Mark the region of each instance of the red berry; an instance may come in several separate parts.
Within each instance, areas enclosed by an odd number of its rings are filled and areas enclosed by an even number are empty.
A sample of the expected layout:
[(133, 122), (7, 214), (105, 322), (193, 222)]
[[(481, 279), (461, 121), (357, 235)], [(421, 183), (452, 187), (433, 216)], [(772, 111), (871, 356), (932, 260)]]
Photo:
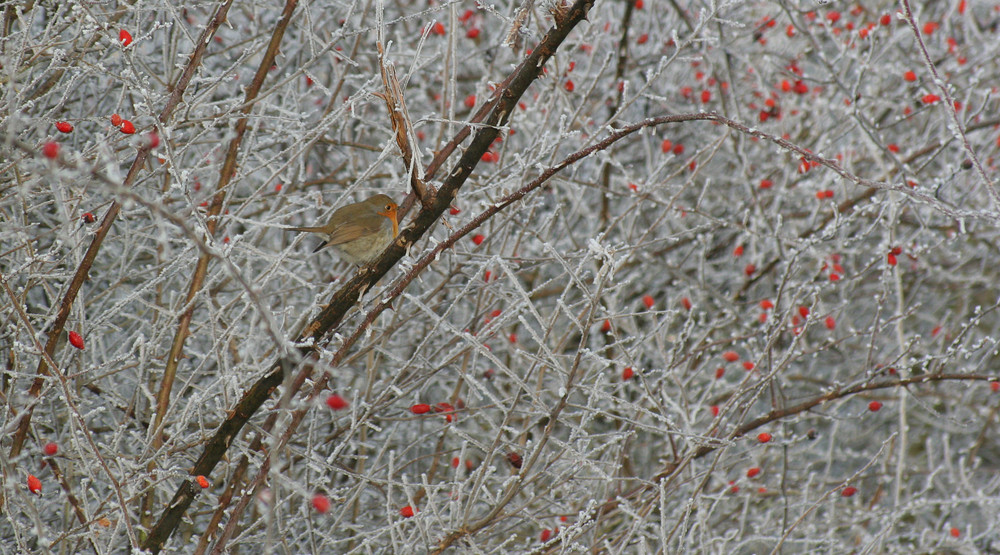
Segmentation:
[(725, 371), (725, 367), (718, 367), (715, 372), (715, 379), (721, 379), (724, 375)]
[(415, 414), (423, 414), (428, 413), (431, 409), (430, 405), (421, 403), (422, 404), (415, 404), (410, 407), (410, 411)]
[(71, 331), (69, 334), (69, 341), (71, 345), (78, 349), (84, 349), (84, 341), (81, 335), (75, 331)]
[(906, 71), (903, 75), (904, 80), (910, 82), (916, 81), (916, 76), (915, 72), (911, 71)]
[(636, 10), (642, 10), (644, 6), (644, 0), (635, 0), (635, 1), (634, 5)]
[(794, 92), (801, 95), (805, 94), (809, 92), (809, 87), (804, 83), (800, 80), (795, 82), (795, 83), (793, 88)]
[(45, 445), (43, 449), (44, 453), (48, 456), (53, 456), (57, 454), (58, 450), (58, 446), (55, 442), (50, 442)]
[(204, 475), (199, 475), (195, 478), (201, 488), (203, 489), (207, 489), (210, 485), (209, 481), (207, 479)]
[(765, 310), (769, 310), (774, 308), (774, 305), (770, 300), (766, 299), (760, 302), (760, 305), (761, 309)]
[(95, 220), (95, 216), (90, 212), (85, 212), (81, 217), (82, 221), (86, 223), (93, 223)]
[(747, 264), (744, 269), (744, 273), (748, 276), (749, 276), (753, 275), (756, 270), (756, 266), (753, 264)]
[(333, 394), (326, 399), (326, 403), (328, 407), (335, 411), (343, 410), (347, 408), (350, 404), (343, 397), (338, 394)]
[(719, 407), (716, 405), (711, 405), (709, 408), (711, 413), (713, 417), (717, 417), (719, 413)]
[(520, 469), (523, 463), (521, 456), (517, 453), (512, 451), (507, 454), (506, 457), (509, 463), (515, 468)]
[(680, 155), (684, 152), (684, 148), (686, 148), (681, 144), (677, 144), (673, 146), (672, 152), (676, 155)]
[(314, 508), (318, 513), (323, 514), (329, 510), (330, 506), (330, 501), (325, 495), (317, 493), (313, 496), (312, 500), (312, 504)]
[(751, 361), (744, 361), (743, 364), (743, 368), (744, 366), (745, 370), (750, 371), (754, 369), (755, 367), (755, 363)]
[(28, 488), (32, 493), (39, 494), (41, 490), (42, 485), (40, 479), (33, 475), (29, 475), (27, 479), (27, 484)]
[(122, 133), (127, 134), (131, 134), (135, 133), (135, 128), (132, 122), (128, 120), (122, 120), (120, 129)]
[(669, 153), (671, 150), (673, 146), (672, 142), (668, 139), (664, 139), (661, 144), (661, 151), (664, 153)]
[(476, 95), (472, 94), (471, 94), (466, 97), (464, 101), (464, 105), (468, 108), (472, 108), (475, 106), (476, 102)]
[(1000, 382), (991, 382), (990, 385), (991, 391), (994, 392), (1000, 391)]
[(924, 96), (921, 99), (924, 104), (930, 104), (940, 101), (940, 96), (933, 94), (928, 94)]
[(637, 44), (644, 44), (649, 41), (648, 40), (649, 36), (645, 33), (641, 35), (640, 35), (637, 40)]
[(771, 441), (772, 437), (772, 435), (768, 433), (764, 432), (758, 434), (757, 439), (760, 443), (766, 443)]
[(440, 22), (436, 22), (432, 27), (431, 34), (444, 35), (446, 31), (444, 25)]
[(55, 142), (49, 142), (45, 143), (42, 148), (42, 152), (44, 156), (50, 159), (54, 159), (58, 156), (59, 150), (59, 144)]
[(159, 138), (156, 132), (150, 132), (147, 137), (149, 146), (151, 149), (156, 148), (159, 144)]
[(868, 405), (868, 407), (869, 411), (874, 412), (878, 412), (882, 407), (883, 406), (881, 402), (877, 401), (871, 401)]
[(700, 94), (700, 98), (702, 103), (706, 103), (710, 102), (711, 98), (711, 91), (709, 90), (703, 90)]
[(117, 113), (113, 113), (110, 117), (111, 124), (116, 127), (119, 127), (122, 123), (122, 119)]
[(828, 316), (825, 320), (825, 325), (828, 329), (832, 330), (836, 328), (836, 323), (834, 317), (830, 316)]
[(890, 252), (887, 256), (887, 261), (888, 265), (893, 266), (897, 265), (897, 259), (895, 255), (891, 253)]
[(690, 311), (692, 307), (692, 303), (690, 299), (688, 297), (684, 297), (681, 299), (681, 303), (685, 310)]
[(552, 533), (550, 529), (544, 529), (540, 534), (540, 541), (544, 543), (548, 541), (551, 537)]
[(733, 255), (735, 257), (739, 257), (743, 255), (744, 251), (744, 246), (742, 245), (738, 245), (738, 246), (734, 248)]
[(886, 26), (890, 25), (891, 21), (891, 16), (888, 14), (883, 14), (880, 18), (879, 22), (881, 26)]
[(129, 46), (132, 43), (133, 39), (130, 33), (126, 30), (122, 29), (119, 33), (119, 39), (122, 46), (125, 47)]
[(810, 310), (807, 306), (800, 306), (798, 309), (798, 313), (800, 314), (802, 318), (807, 318), (809, 314)]
[(601, 330), (602, 333), (606, 333), (610, 332), (611, 328), (611, 324), (609, 320), (607, 319), (602, 323)]
[(475, 244), (478, 245), (482, 244), (485, 239), (485, 237), (481, 234), (476, 234), (472, 239)]
[(64, 121), (60, 121), (55, 124), (58, 131), (64, 133), (68, 133), (72, 132), (74, 128), (72, 124)]
[(842, 497), (850, 497), (854, 495), (857, 491), (857, 488), (852, 486), (848, 486), (843, 489), (841, 493)]
[(725, 351), (722, 356), (727, 362), (735, 362), (739, 360), (739, 355), (734, 351)]
[(622, 380), (625, 381), (630, 380), (633, 376), (634, 378), (634, 372), (632, 368), (630, 367), (625, 367), (622, 372)]
[(760, 474), (761, 470), (759, 467), (754, 467), (747, 470), (746, 476), (749, 478), (753, 478)]
[(415, 512), (412, 506), (408, 505), (400, 509), (400, 515), (405, 518), (409, 518), (414, 516)]
[(652, 309), (653, 308), (655, 304), (655, 300), (652, 296), (647, 294), (642, 297), (642, 301), (644, 304), (648, 309)]
[(474, 39), (478, 37), (482, 31), (478, 28), (469, 28), (466, 33), (466, 37), (470, 39)]
[(573, 92), (575, 88), (575, 83), (571, 80), (567, 80), (564, 85), (565, 90), (569, 92)]
[(460, 213), (460, 209), (456, 207), (452, 206), (451, 208), (450, 206), (449, 213), (452, 215), (456, 215)]

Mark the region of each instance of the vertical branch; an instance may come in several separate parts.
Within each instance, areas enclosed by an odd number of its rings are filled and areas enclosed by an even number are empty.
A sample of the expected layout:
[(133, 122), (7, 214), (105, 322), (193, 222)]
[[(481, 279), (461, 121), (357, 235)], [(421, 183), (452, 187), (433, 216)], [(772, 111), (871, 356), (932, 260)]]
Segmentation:
[[(71, 309), (104, 241), (121, 208), (119, 202), (113, 201), (73, 277), (62, 300), (56, 318), (48, 332), (48, 339), (45, 346), (46, 357), (52, 357), (67, 322)], [(179, 78), (158, 118), (161, 124), (168, 123), (201, 62), (206, 48), (212, 37), (225, 20), (233, 0), (228, 0), (220, 5), (212, 19), (207, 23), (194, 48), (187, 65)], [(140, 147), (122, 184), (122, 188), (130, 188), (135, 181), (149, 154), (151, 147), (148, 143)], [(22, 413), (20, 422), (14, 436), (10, 452), (12, 458), (20, 454), (29, 427), (33, 408)], [(29, 389), (29, 394), (35, 398), (39, 395), (49, 370), (44, 356), (39, 361), (36, 372), (37, 376)]]
[[(219, 216), (225, 203), (226, 189), (237, 171), (237, 158), (257, 96), (277, 56), (280, 44), (297, 4), (297, 0), (287, 0), (280, 19), (275, 26), (270, 41), (247, 90), (241, 111), (243, 115), (236, 123), (233, 137), (229, 142), (226, 154), (206, 217), (208, 236), (214, 236), (219, 222)], [(202, 252), (199, 258), (190, 282), (184, 303), (185, 309), (179, 319), (158, 391), (153, 426), (153, 445), (155, 450), (163, 445), (162, 424), (169, 407), (171, 393), (178, 364), (182, 357), (184, 344), (190, 333), (190, 326), (195, 310), (195, 298), (202, 288), (207, 274), (210, 254)], [(152, 491), (146, 497), (144, 516), (144, 524), (148, 526), (151, 522)], [(150, 471), (154, 468), (155, 463), (151, 460), (149, 464)]]
[(375, 94), (385, 101), (388, 113), (405, 168), (410, 178), (411, 189), (425, 206), (433, 203), (433, 188), (429, 189), (423, 179), (419, 148), (414, 138), (412, 122), (406, 108), (404, 96), (395, 72), (395, 65), (386, 62), (383, 44), (381, 40), (377, 45), (379, 62), (384, 89), (384, 93)]

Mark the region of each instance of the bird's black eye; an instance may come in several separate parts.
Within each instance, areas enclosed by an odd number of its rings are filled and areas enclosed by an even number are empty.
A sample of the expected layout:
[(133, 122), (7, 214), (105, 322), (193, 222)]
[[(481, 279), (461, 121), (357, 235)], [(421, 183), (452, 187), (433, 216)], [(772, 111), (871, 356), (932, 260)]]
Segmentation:
[(386, 205), (385, 208), (386, 211), (391, 211), (392, 207), (391, 205)]

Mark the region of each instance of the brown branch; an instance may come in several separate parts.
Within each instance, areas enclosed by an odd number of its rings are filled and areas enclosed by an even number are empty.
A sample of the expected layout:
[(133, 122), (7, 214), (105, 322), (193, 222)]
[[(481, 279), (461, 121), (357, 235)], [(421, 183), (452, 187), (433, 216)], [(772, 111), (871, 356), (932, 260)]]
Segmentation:
[[(86, 446), (90, 448), (90, 454), (107, 476), (121, 511), (127, 534), (131, 545), (136, 545), (138, 541), (135, 530), (130, 518), (127, 504), (119, 481), (115, 476), (94, 440), (86, 421), (74, 400), (75, 398), (67, 377), (59, 371), (56, 363), (42, 348), (38, 333), (31, 324), (28, 315), (17, 299), (4, 277), (0, 274), (0, 284), (11, 299), (13, 307), (29, 334), (37, 349), (42, 353), (42, 357), (56, 370), (57, 381), (64, 398), (64, 402), (80, 430)], [(24, 422), (29, 414), (24, 414), (21, 421)], [(30, 405), (29, 410), (34, 409), (34, 403)], [(37, 396), (34, 401), (38, 400)]]
[(412, 123), (406, 108), (404, 96), (397, 77), (394, 65), (386, 62), (383, 45), (381, 39), (377, 45), (379, 62), (384, 89), (384, 93), (375, 95), (380, 97), (385, 101), (388, 113), (395, 135), (397, 146), (399, 147), (405, 168), (410, 177), (411, 190), (417, 195), (423, 205), (433, 203), (433, 187), (429, 191), (421, 173), (421, 169), (419, 157), (419, 147), (415, 148), (412, 140)]
[[(236, 171), (237, 165), (237, 156), (248, 126), (249, 116), (255, 105), (255, 101), (277, 56), (280, 44), (297, 4), (297, 0), (287, 0), (281, 18), (276, 24), (267, 48), (246, 92), (241, 111), (243, 115), (236, 123), (233, 137), (230, 141), (214, 194), (206, 215), (207, 236), (214, 236), (225, 200), (227, 188)], [(162, 428), (163, 420), (169, 408), (170, 396), (186, 339), (190, 334), (190, 326), (195, 310), (194, 299), (202, 289), (213, 254), (203, 252), (199, 258), (192, 276), (184, 303), (185, 309), (180, 317), (165, 366), (157, 397), (154, 424), (153, 448), (157, 449), (163, 445)], [(144, 505), (147, 510), (143, 512), (145, 526), (151, 524), (153, 492), (148, 492)], [(154, 462), (148, 463), (152, 471)]]
[[(548, 32), (541, 42), (507, 80), (508, 86), (499, 88), (488, 105), (495, 105), (450, 175), (446, 179), (434, 202), (423, 207), (413, 222), (403, 230), (377, 261), (366, 267), (334, 294), (330, 302), (319, 315), (300, 335), (296, 342), (305, 345), (297, 351), (304, 359), (323, 343), (323, 337), (339, 326), (348, 310), (356, 304), (365, 292), (387, 273), (416, 241), (420, 239), (450, 206), (458, 192), (508, 119), (521, 96), (540, 74), (543, 66), (576, 25), (586, 17), (594, 0), (577, 0), (564, 19)], [(286, 357), (278, 360), (267, 373), (247, 391), (215, 433), (206, 443), (202, 454), (190, 472), (190, 476), (209, 475), (244, 425), (270, 396), (283, 379), (286, 368), (294, 363)], [(191, 478), (183, 481), (160, 519), (151, 531), (142, 548), (158, 552), (178, 524), (197, 493), (197, 486)], [(312, 375), (312, 366), (306, 366), (287, 387), (288, 395), (294, 395)], [(285, 436), (293, 432), (301, 416), (294, 415)], [(326, 381), (326, 373), (313, 387), (314, 394), (321, 390)], [(238, 519), (240, 511), (235, 507), (230, 519)], [(432, 165), (444, 161), (436, 158)], [(424, 175), (433, 174), (429, 169)], [(469, 130), (467, 126), (460, 134)]]
[[(83, 283), (86, 279), (106, 236), (120, 211), (120, 204), (115, 200), (107, 211), (69, 285), (63, 298), (55, 320), (48, 332), (49, 336), (45, 346), (45, 352), (48, 357), (54, 356), (56, 346), (64, 330), (70, 311)], [(183, 97), (185, 91), (202, 59), (206, 48), (215, 32), (224, 22), (232, 0), (228, 0), (218, 8), (215, 15), (206, 26), (196, 44), (187, 66), (179, 78), (158, 118), (160, 124), (166, 124)], [(139, 147), (135, 158), (122, 184), (122, 188), (129, 188), (135, 181), (147, 158), (151, 148), (148, 143)], [(19, 426), (14, 435), (10, 452), (10, 458), (17, 457), (20, 453), (29, 428), (33, 407), (23, 415)], [(38, 397), (49, 371), (44, 355), (40, 359), (36, 372), (37, 376), (29, 389), (29, 394), (34, 397)]]
[[(622, 83), (623, 81), (628, 60), (629, 29), (635, 1), (627, 1), (625, 5), (625, 9), (622, 19), (622, 32), (617, 47), (617, 55), (614, 79), (614, 83)], [(610, 191), (610, 181), (612, 170), (612, 165), (610, 161), (605, 161), (601, 169), (600, 186), (606, 191)], [(621, 108), (624, 96), (624, 87), (618, 86), (615, 101), (608, 109), (609, 119), (613, 119)], [(609, 220), (610, 206), (610, 195), (604, 194), (601, 199), (600, 219), (602, 223), (602, 227), (606, 227)]]
[[(197, 495), (200, 489), (193, 477), (200, 475), (208, 476), (236, 438), (241, 428), (281, 383), (283, 375), (280, 363), (248, 390), (228, 417), (206, 443), (202, 454), (189, 473), (191, 478), (183, 480), (171, 501), (143, 543), (143, 549), (158, 553), (166, 541), (179, 524), (183, 514)], [(308, 354), (308, 350), (302, 349), (302, 356)]]

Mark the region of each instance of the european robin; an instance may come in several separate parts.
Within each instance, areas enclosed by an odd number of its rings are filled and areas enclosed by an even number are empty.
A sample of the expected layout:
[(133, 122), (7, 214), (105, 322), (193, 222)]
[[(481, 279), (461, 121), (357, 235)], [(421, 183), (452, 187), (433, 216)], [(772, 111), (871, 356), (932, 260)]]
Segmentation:
[(342, 259), (359, 266), (367, 265), (377, 259), (398, 233), (397, 205), (388, 195), (378, 194), (363, 201), (343, 206), (334, 211), (327, 225), (314, 227), (294, 227), (290, 229), (297, 231), (317, 233), (326, 240), (314, 249), (314, 253), (327, 246), (333, 246)]

